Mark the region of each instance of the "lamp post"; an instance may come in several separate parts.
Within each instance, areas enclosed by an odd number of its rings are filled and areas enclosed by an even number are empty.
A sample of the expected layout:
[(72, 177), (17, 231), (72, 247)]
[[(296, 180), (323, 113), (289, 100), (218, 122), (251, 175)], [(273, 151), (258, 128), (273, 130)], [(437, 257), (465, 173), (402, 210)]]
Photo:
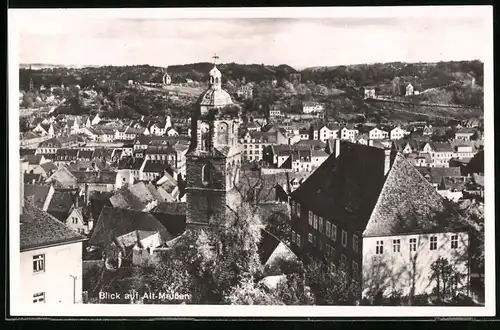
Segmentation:
[(76, 282), (77, 276), (74, 276), (70, 274), (69, 276), (73, 279), (73, 304), (76, 304)]

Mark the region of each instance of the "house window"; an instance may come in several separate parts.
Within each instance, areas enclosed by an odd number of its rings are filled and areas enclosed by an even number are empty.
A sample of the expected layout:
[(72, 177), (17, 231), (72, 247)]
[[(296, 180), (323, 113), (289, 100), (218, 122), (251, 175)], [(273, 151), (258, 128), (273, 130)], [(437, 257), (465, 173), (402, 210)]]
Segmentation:
[(309, 211), (308, 214), (308, 222), (310, 226), (313, 226), (313, 215), (311, 211)]
[(323, 232), (323, 219), (322, 217), (318, 217), (319, 225), (319, 230), (322, 234)]
[(317, 236), (313, 234), (312, 236), (313, 244), (312, 242), (313, 246), (317, 246)]
[(318, 229), (318, 219), (316, 215), (313, 216), (314, 224), (314, 229)]
[(296, 236), (296, 242), (297, 246), (299, 246), (300, 248), (301, 244), (301, 238), (300, 234), (297, 233)]
[(453, 235), (451, 238), (451, 248), (454, 249), (458, 248), (458, 235)]
[(430, 250), (436, 250), (437, 248), (437, 238), (436, 236), (432, 236), (430, 239)]
[(342, 267), (345, 267), (347, 264), (347, 259), (345, 255), (343, 253), (341, 256), (341, 263)]
[(43, 292), (39, 292), (41, 293), (37, 293), (33, 294), (33, 303), (44, 303), (45, 301), (45, 293)]
[(325, 225), (326, 229), (325, 227), (326, 235), (328, 237), (330, 237), (331, 229), (330, 227), (331, 225), (329, 221), (325, 221)]
[(416, 250), (417, 243), (417, 239), (415, 238), (410, 238), (410, 250), (411, 252), (415, 252)]
[(78, 224), (78, 219), (76, 217), (72, 217), (72, 223), (74, 224)]
[(352, 263), (352, 276), (353, 278), (357, 278), (358, 276), (358, 265), (354, 260)]
[(347, 245), (347, 232), (344, 230), (342, 230), (342, 244), (345, 248)]
[(336, 225), (332, 224), (331, 227), (331, 236), (330, 236), (333, 241), (336, 241), (337, 233), (337, 229)]
[(358, 237), (357, 235), (353, 235), (353, 250), (354, 252), (358, 252), (359, 250), (358, 241)]
[(400, 252), (400, 239), (396, 239), (394, 240), (393, 241), (393, 252)]
[(300, 204), (298, 203), (296, 203), (296, 210), (297, 214), (296, 212), (297, 216), (299, 216), (300, 218), (301, 212)]
[(294, 244), (295, 242), (295, 238), (296, 240), (295, 233), (292, 229), (291, 235), (291, 239)]
[(37, 255), (33, 256), (33, 272), (35, 273), (44, 272), (45, 270), (45, 255), (43, 254), (41, 255)]
[(308, 233), (308, 239), (309, 243), (312, 243), (313, 241), (313, 237), (311, 233)]
[(376, 253), (377, 255), (382, 254), (383, 254), (383, 241), (377, 241), (376, 244)]

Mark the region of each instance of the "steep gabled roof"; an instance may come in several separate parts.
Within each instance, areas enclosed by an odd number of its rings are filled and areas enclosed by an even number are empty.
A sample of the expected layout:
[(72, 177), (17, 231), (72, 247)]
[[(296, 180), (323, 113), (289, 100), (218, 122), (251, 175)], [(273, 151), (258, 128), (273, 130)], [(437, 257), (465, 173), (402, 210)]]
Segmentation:
[(403, 234), (445, 231), (453, 225), (450, 221), (451, 210), (445, 201), (434, 188), (401, 154), (397, 154), (378, 198), (363, 235), (365, 237), (387, 236)]
[(50, 191), (51, 187), (50, 185), (26, 184), (24, 184), (24, 196), (25, 198), (29, 198), (35, 207), (42, 209), (44, 204), (46, 201)]
[(149, 232), (158, 232), (164, 241), (172, 240), (172, 236), (167, 230), (151, 213), (124, 209), (104, 207), (101, 212), (98, 219), (88, 244), (106, 247), (114, 241), (114, 239), (130, 233), (138, 231)]
[(340, 155), (336, 159), (334, 154), (329, 156), (297, 189), (290, 194), (293, 200), (298, 202), (305, 209), (309, 210), (321, 217), (339, 219), (360, 230), (364, 229), (382, 187), (384, 179), (384, 150), (341, 140), (340, 145)]
[(48, 213), (33, 205), (29, 199), (25, 199), (23, 212), (20, 216), (20, 250), (23, 251), (35, 249), (58, 244), (73, 243), (85, 240), (85, 238), (59, 221)]
[(55, 190), (52, 198), (46, 211), (59, 220), (64, 221), (68, 215), (70, 210), (74, 203), (76, 199), (75, 194), (76, 191), (66, 190)]

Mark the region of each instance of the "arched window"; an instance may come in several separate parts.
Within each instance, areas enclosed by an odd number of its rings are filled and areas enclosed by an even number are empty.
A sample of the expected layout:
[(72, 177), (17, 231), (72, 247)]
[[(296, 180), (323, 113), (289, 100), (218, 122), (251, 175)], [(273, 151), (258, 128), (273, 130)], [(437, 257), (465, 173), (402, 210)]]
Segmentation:
[(202, 184), (205, 186), (207, 186), (211, 184), (212, 183), (213, 175), (213, 168), (212, 164), (208, 163), (202, 167)]
[(229, 143), (229, 127), (227, 123), (225, 122), (220, 122), (217, 129), (217, 143), (221, 145), (228, 145)]

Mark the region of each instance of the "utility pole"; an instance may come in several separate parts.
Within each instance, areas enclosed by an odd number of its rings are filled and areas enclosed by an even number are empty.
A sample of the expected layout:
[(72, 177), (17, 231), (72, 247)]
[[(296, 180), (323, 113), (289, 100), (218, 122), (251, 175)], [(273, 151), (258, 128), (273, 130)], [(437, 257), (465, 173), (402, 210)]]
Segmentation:
[(70, 274), (69, 276), (73, 279), (73, 304), (76, 304), (76, 282), (77, 276), (74, 276)]

